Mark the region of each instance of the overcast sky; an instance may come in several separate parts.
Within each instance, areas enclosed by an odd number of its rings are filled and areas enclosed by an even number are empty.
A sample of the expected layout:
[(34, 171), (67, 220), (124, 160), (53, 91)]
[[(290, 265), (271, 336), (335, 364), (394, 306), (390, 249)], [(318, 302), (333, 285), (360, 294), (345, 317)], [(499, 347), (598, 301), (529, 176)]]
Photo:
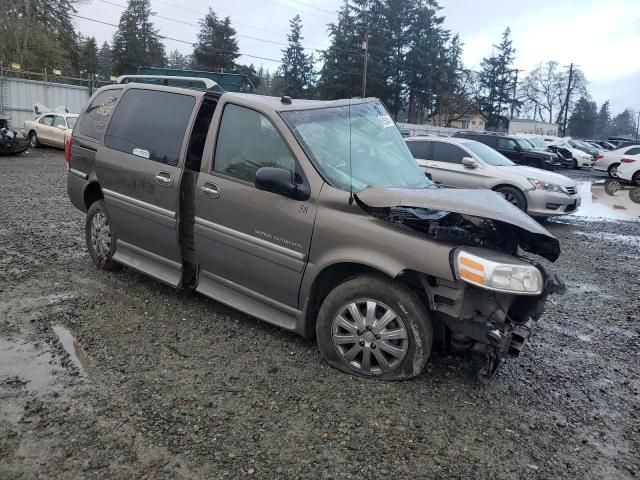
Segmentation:
[[(445, 27), (455, 33), (459, 33), (464, 44), (464, 60), (467, 67), (476, 68), (484, 56), (491, 55), (492, 45), (499, 43), (501, 34), (508, 25), (511, 29), (516, 51), (515, 67), (528, 71), (541, 61), (556, 60), (562, 65), (578, 64), (588, 78), (592, 95), (599, 104), (608, 99), (615, 114), (628, 106), (640, 112), (640, 0), (441, 0), (442, 13), (445, 17)], [(304, 46), (313, 49), (324, 49), (329, 43), (325, 25), (337, 19), (336, 11), (344, 0), (150, 0), (156, 15), (154, 22), (162, 35), (187, 42), (194, 42), (198, 31), (197, 23), (210, 5), (220, 17), (229, 16), (239, 35), (240, 52), (264, 59), (246, 56), (239, 58), (242, 63), (262, 64), (273, 71), (278, 63), (266, 59), (280, 60), (289, 27), (288, 20), (298, 12), (303, 20)], [(127, 0), (86, 0), (78, 8), (78, 15), (117, 25), (122, 9)], [(111, 42), (114, 27), (76, 18), (76, 22), (82, 34), (95, 36), (100, 45), (105, 40)], [(167, 51), (177, 49), (184, 53), (192, 51), (190, 44), (165, 40)]]

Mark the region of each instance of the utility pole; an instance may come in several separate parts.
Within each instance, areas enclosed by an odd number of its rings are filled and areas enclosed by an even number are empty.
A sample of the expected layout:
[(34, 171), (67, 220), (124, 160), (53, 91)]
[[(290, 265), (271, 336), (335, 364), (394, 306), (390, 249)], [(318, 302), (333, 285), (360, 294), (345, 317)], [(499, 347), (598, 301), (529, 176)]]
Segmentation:
[(515, 105), (516, 101), (517, 87), (518, 77), (518, 73), (525, 70), (514, 69), (515, 73), (512, 102), (511, 107), (510, 115), (510, 119), (513, 119)]
[(567, 90), (564, 107), (564, 113), (563, 128), (562, 133), (563, 131), (563, 137), (566, 136), (566, 132), (568, 116), (568, 110), (569, 102), (572, 86), (571, 86), (573, 75), (573, 69), (574, 65), (572, 62), (569, 66), (569, 76)]
[(364, 41), (362, 45), (362, 49), (364, 50), (364, 64), (363, 69), (362, 90), (362, 98), (366, 98), (367, 79), (368, 59), (368, 44), (369, 30), (369, 26), (367, 23), (365, 34)]

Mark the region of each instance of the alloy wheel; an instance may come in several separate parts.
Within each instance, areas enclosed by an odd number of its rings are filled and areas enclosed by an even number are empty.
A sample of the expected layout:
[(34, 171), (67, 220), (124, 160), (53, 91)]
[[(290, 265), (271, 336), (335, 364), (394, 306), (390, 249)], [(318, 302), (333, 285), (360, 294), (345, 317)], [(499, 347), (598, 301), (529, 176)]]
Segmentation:
[(96, 254), (100, 257), (108, 258), (111, 250), (111, 229), (106, 216), (102, 211), (97, 211), (91, 220), (90, 235), (91, 244)]
[(409, 346), (409, 336), (404, 322), (391, 308), (379, 301), (370, 299), (358, 299), (343, 306), (334, 318), (332, 325), (332, 338), (334, 346), (341, 358), (354, 369), (365, 375), (379, 375), (392, 371), (401, 364), (407, 354)]

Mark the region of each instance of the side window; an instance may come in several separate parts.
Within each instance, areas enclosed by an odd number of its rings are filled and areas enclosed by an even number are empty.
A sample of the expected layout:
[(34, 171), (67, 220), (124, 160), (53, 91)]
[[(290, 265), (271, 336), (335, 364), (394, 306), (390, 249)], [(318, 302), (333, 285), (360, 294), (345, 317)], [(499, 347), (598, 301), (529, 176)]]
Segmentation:
[(497, 145), (498, 143), (498, 148), (503, 149), (510, 150), (514, 150), (515, 146), (516, 145), (514, 140), (508, 138), (504, 138), (500, 137), (498, 139)]
[(55, 116), (55, 118), (53, 124), (54, 127), (64, 127), (66, 130), (66, 123), (64, 118), (60, 116)]
[(431, 141), (407, 141), (406, 143), (414, 158), (427, 160), (431, 159), (430, 153), (430, 149)]
[(455, 145), (447, 143), (441, 142), (434, 142), (433, 149), (433, 160), (443, 162), (460, 164), (465, 156), (468, 156), (462, 149)]
[(106, 128), (116, 103), (121, 94), (121, 89), (110, 89), (102, 92), (97, 95), (82, 116), (77, 128), (75, 131), (84, 136), (95, 139), (99, 139)]
[(263, 167), (277, 167), (295, 171), (295, 161), (286, 144), (270, 120), (262, 114), (253, 110), (232, 104), (227, 104), (224, 110), (216, 144), (213, 170), (254, 184), (257, 170)]
[(45, 115), (40, 119), (39, 123), (48, 126), (52, 126), (53, 120), (53, 116), (51, 115)]
[(626, 155), (636, 155), (640, 154), (640, 148), (636, 147), (634, 148), (630, 148), (632, 149), (627, 150)]
[(177, 165), (179, 160), (183, 142), (191, 115), (195, 104), (194, 96), (160, 91), (137, 89), (130, 89), (124, 93), (113, 114), (104, 138), (104, 145), (109, 148), (169, 165)]

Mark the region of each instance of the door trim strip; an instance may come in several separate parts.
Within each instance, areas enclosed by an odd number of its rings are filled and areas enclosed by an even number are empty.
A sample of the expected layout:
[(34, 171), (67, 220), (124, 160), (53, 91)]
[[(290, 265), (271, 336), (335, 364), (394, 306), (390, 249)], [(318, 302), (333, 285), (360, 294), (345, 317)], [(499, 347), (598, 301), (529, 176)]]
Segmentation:
[(70, 168), (69, 171), (70, 173), (83, 179), (86, 180), (88, 179), (88, 174), (72, 168)]
[(221, 225), (204, 219), (200, 217), (195, 217), (195, 223), (199, 225), (229, 236), (234, 237), (252, 244), (295, 259), (302, 262), (306, 257), (305, 253), (296, 251), (250, 235)]
[(133, 204), (141, 208), (146, 209), (164, 216), (174, 219), (176, 218), (176, 212), (145, 202), (123, 194), (107, 189), (102, 189), (103, 193), (116, 199)]

